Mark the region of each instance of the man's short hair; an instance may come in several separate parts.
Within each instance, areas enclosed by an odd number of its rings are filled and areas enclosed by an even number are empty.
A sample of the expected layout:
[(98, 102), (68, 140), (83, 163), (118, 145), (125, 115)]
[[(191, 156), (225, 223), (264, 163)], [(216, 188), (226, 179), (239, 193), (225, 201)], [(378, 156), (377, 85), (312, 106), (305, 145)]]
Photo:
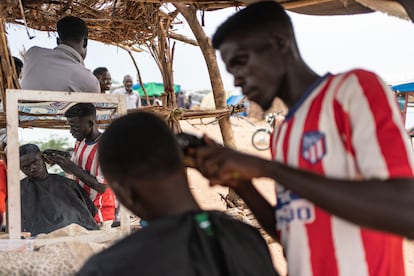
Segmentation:
[(124, 75), (123, 80), (124, 82), (126, 78), (131, 78), (132, 82), (133, 81), (133, 77), (131, 75), (127, 74), (128, 75)]
[(38, 146), (34, 144), (26, 144), (19, 147), (19, 151), (20, 157), (29, 154), (33, 154), (40, 153), (40, 150)]
[(75, 118), (79, 117), (79, 118), (91, 116), (89, 117), (96, 117), (96, 107), (91, 103), (78, 103), (69, 108), (64, 114), (65, 117), (70, 118)]
[(180, 150), (174, 135), (164, 120), (155, 114), (147, 112), (136, 112), (124, 116), (112, 122), (100, 139), (98, 151), (99, 153), (99, 163), (106, 178), (111, 179), (119, 180), (123, 178), (128, 179), (156, 179), (162, 177), (166, 177), (184, 168)]
[(98, 67), (93, 71), (93, 75), (97, 77), (101, 75), (106, 72), (108, 72), (108, 69), (105, 67)]
[(72, 16), (66, 16), (58, 21), (57, 24), (57, 30), (60, 40), (65, 41), (75, 41), (79, 42), (88, 37), (88, 29), (86, 23), (80, 18)]
[(218, 27), (212, 39), (213, 48), (218, 49), (228, 36), (235, 33), (245, 33), (257, 30), (259, 28), (271, 28), (275, 26), (280, 26), (279, 30), (283, 30), (293, 35), (293, 29), (291, 21), (285, 10), (279, 3), (272, 1), (264, 1), (251, 4), (230, 17)]

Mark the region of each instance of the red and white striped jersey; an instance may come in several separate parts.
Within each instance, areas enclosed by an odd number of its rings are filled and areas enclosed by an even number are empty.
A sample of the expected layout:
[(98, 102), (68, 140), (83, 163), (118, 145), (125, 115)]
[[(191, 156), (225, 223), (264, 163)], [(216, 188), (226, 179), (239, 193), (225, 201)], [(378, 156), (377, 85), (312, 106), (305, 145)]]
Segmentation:
[[(316, 82), (289, 112), (284, 121), (275, 131), (272, 138), (272, 158), (283, 163), (329, 177), (343, 179), (356, 179), (413, 177), (414, 160), (410, 143), (404, 129), (402, 118), (393, 93), (375, 74), (362, 70), (354, 70), (343, 74), (335, 75), (328, 74)], [(366, 275), (379, 276), (383, 275), (394, 276), (404, 275), (404, 268), (401, 237), (366, 229), (327, 213), (308, 201), (279, 185), (276, 185), (277, 201), (276, 211), (277, 229), (288, 261), (289, 275), (294, 276), (301, 275), (353, 276)]]
[[(71, 160), (91, 175), (95, 176), (99, 183), (107, 184), (101, 171), (98, 162), (98, 156), (97, 151), (98, 147), (97, 142), (85, 142), (85, 140), (77, 141), (75, 145), (74, 152)], [(98, 210), (98, 212), (95, 217), (96, 222), (100, 223), (101, 222), (109, 220), (113, 220), (115, 215), (115, 198), (113, 192), (109, 187), (104, 193), (100, 193), (86, 185), (79, 179), (75, 177), (75, 181), (78, 182), (87, 193), (92, 201), (93, 201)]]

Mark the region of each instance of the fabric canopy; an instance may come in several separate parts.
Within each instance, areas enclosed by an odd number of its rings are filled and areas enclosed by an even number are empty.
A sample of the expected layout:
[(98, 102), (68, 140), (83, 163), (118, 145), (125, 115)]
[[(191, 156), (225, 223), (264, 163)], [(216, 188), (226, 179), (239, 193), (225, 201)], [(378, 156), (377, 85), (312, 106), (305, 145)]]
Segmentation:
[(394, 91), (403, 92), (414, 92), (414, 82), (410, 82), (412, 83), (406, 83), (398, 85), (393, 86), (391, 87)]
[[(153, 82), (149, 83), (144, 83), (144, 86), (148, 96), (160, 96), (165, 91), (163, 83), (158, 83)], [(132, 89), (138, 92), (142, 97), (145, 96), (142, 88), (140, 84), (137, 84), (133, 85)], [(180, 91), (180, 85), (174, 85), (174, 89), (175, 93), (181, 92)]]
[[(228, 105), (237, 105), (242, 103), (245, 107), (247, 107), (249, 106), (249, 102), (246, 100), (244, 95), (231, 95), (231, 96), (227, 98), (226, 103)], [(245, 111), (243, 112), (238, 113), (243, 116), (248, 116), (247, 111)]]

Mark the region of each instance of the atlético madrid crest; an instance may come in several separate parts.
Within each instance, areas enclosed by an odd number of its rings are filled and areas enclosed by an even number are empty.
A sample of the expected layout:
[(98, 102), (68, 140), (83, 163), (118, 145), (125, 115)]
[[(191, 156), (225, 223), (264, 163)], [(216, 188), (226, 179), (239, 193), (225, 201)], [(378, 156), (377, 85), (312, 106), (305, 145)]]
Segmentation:
[(324, 133), (317, 131), (310, 131), (305, 133), (304, 134), (302, 140), (302, 157), (306, 160), (310, 162), (311, 164), (315, 164), (321, 160), (326, 154), (327, 150), (326, 148), (325, 135)]

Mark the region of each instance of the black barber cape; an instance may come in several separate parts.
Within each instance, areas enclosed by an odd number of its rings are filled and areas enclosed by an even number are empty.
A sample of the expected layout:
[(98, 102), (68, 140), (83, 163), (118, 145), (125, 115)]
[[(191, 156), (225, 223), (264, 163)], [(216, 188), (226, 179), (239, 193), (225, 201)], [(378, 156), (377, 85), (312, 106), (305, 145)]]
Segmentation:
[(183, 276), (258, 276), (277, 275), (272, 262), (266, 243), (257, 230), (222, 213), (212, 212), (187, 213), (181, 216), (150, 221), (148, 226), (130, 235), (109, 248), (91, 258), (78, 273), (79, 276), (92, 275), (114, 275)]
[(84, 190), (75, 181), (59, 175), (54, 174), (50, 174), (45, 180), (34, 180), (26, 178), (21, 181), (21, 199), (22, 221), (22, 231), (31, 232), (32, 236), (41, 233), (47, 233), (66, 226), (72, 223), (78, 224), (89, 230), (97, 230), (99, 228), (94, 219), (97, 209)]

